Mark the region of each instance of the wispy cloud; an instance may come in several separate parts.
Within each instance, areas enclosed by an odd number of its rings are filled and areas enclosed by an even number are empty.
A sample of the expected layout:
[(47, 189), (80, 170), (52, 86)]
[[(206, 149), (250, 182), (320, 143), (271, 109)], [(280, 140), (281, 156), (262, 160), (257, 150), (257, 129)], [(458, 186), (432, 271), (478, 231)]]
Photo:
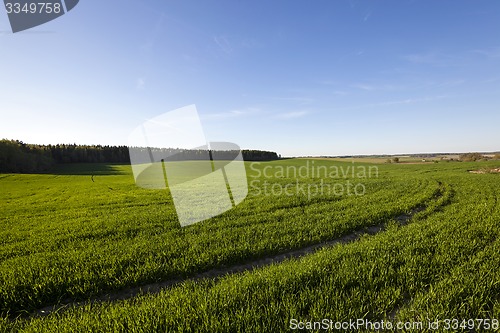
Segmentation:
[(303, 105), (310, 104), (314, 102), (314, 100), (313, 98), (305, 97), (274, 97), (273, 100), (292, 102), (297, 103)]
[(333, 85), (340, 84), (337, 81), (333, 80), (322, 80), (318, 81), (319, 84), (326, 85)]
[(251, 49), (255, 49), (263, 47), (263, 44), (255, 39), (245, 39), (240, 42), (240, 46), (244, 48)]
[(442, 67), (450, 67), (459, 65), (462, 58), (456, 55), (450, 55), (439, 52), (426, 52), (422, 53), (411, 54), (403, 56), (403, 58), (412, 63), (417, 64), (430, 65)]
[(457, 79), (453, 80), (448, 80), (439, 84), (438, 83), (438, 87), (452, 87), (460, 85), (466, 82), (466, 80), (462, 79)]
[(236, 109), (225, 112), (201, 115), (199, 116), (203, 119), (220, 119), (233, 118), (252, 115), (260, 112), (260, 109), (255, 107), (247, 107), (249, 108), (240, 109)]
[(473, 53), (475, 53), (491, 58), (499, 58), (500, 56), (500, 47), (495, 47), (497, 48), (481, 49), (472, 50)]
[(215, 36), (214, 35), (213, 40), (216, 44), (224, 53), (228, 54), (232, 53), (233, 50), (228, 40), (225, 36)]
[(374, 86), (365, 84), (355, 84), (351, 86), (354, 88), (356, 88), (367, 91), (371, 91), (377, 89)]
[(292, 111), (294, 112), (290, 112), (278, 114), (273, 118), (279, 119), (283, 119), (284, 120), (289, 119), (293, 119), (302, 117), (308, 114), (310, 112), (306, 111)]
[(335, 90), (337, 91), (333, 91), (333, 95), (338, 96), (344, 96), (348, 94), (349, 93), (345, 91)]
[(146, 41), (142, 44), (139, 47), (142, 51), (148, 53), (152, 51), (155, 44), (162, 31), (165, 19), (165, 15), (164, 13), (160, 13), (159, 17), (155, 23), (153, 28), (150, 32), (148, 36)]
[(401, 100), (397, 100), (378, 103), (368, 105), (370, 106), (388, 106), (395, 105), (412, 104), (437, 100), (442, 99), (448, 97), (445, 95), (439, 95), (437, 96), (433, 96), (417, 98), (410, 98)]
[(363, 20), (364, 22), (369, 21), (367, 20), (371, 17), (372, 13), (370, 10), (369, 12), (365, 13)]
[(139, 90), (145, 90), (146, 86), (146, 82), (144, 78), (138, 78), (136, 82), (136, 89)]
[(486, 79), (480, 82), (483, 83), (490, 83), (495, 82), (500, 80), (500, 77), (491, 77), (493, 78)]
[(387, 91), (400, 89), (401, 87), (393, 85), (387, 84), (373, 84), (361, 83), (357, 83), (350, 86), (353, 88), (360, 89), (366, 91), (371, 91), (382, 90)]
[(405, 59), (413, 63), (435, 63), (437, 58), (435, 54), (431, 53), (427, 53), (425, 54), (413, 54), (404, 56)]

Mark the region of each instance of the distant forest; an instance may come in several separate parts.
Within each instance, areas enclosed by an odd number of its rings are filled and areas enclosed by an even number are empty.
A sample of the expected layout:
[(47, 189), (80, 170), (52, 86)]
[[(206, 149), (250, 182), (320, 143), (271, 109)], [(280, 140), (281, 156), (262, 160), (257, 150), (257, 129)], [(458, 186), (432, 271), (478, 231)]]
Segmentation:
[[(43, 172), (49, 171), (55, 164), (78, 163), (130, 163), (129, 148), (126, 146), (117, 146), (85, 145), (67, 144), (47, 145), (27, 144), (17, 140), (8, 140), (4, 139), (0, 141), (0, 172), (24, 173)], [(204, 158), (205, 154), (200, 150), (164, 149), (153, 149), (154, 152), (162, 151), (167, 156), (177, 156), (185, 159), (198, 160)], [(274, 152), (255, 150), (242, 150), (243, 159), (246, 161), (255, 161), (276, 160), (280, 158), (278, 154)], [(217, 156), (224, 156), (220, 151)]]

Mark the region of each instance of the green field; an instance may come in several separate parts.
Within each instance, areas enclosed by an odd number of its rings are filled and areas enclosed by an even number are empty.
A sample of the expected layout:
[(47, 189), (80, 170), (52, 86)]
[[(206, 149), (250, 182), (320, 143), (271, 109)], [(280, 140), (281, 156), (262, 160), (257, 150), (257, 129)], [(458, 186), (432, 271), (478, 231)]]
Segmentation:
[[(303, 322), (327, 319), (340, 322), (359, 319), (412, 323), (414, 332), (429, 331), (428, 321), (442, 320), (439, 329), (444, 331), (447, 319), (459, 319), (459, 326), (448, 331), (480, 331), (500, 318), (500, 174), (471, 174), (469, 170), (500, 167), (500, 162), (438, 163), (417, 165), (379, 164), (375, 172), (371, 164), (318, 160), (293, 159), (271, 162), (247, 164), (249, 196), (236, 208), (203, 222), (181, 228), (168, 190), (142, 189), (136, 186), (129, 165), (86, 164), (59, 166), (51, 174), (0, 174), (0, 330), (30, 332), (276, 332), (290, 331), (292, 318)], [(220, 278), (188, 279), (214, 269), (225, 270), (238, 265), (337, 239), (367, 227), (385, 225), (384, 231), (344, 243), (325, 247), (315, 253)], [(89, 303), (85, 301), (112, 295), (122, 298), (132, 288), (171, 280), (178, 283), (159, 292), (116, 301)], [(43, 308), (59, 309), (46, 316), (35, 315)], [(291, 174), (293, 170), (303, 170), (307, 168), (317, 173)], [(362, 184), (363, 193), (352, 193), (355, 184)], [(60, 310), (59, 305), (81, 302)], [(374, 171), (363, 177), (362, 170)]]

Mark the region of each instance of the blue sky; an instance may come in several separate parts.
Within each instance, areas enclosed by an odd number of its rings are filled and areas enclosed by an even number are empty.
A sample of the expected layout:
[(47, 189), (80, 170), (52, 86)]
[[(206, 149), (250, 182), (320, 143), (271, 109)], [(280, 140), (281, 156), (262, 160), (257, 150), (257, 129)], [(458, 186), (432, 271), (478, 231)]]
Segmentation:
[(232, 141), (243, 148), (271, 150), (286, 156), (313, 155), (388, 154), (434, 152), (498, 151), (500, 146), (500, 1), (221, 1), (83, 0), (71, 12), (51, 22), (24, 32), (12, 34), (5, 12), (0, 12), (0, 137), (32, 143), (68, 143), (125, 145), (129, 134), (137, 125), (160, 114), (195, 103), (202, 119), (206, 136), (211, 141)]

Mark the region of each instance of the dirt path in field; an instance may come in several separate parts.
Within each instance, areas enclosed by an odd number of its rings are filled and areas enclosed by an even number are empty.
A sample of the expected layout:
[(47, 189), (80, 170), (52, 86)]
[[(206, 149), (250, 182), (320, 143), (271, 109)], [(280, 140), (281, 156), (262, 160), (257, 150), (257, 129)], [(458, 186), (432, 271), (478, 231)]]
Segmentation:
[[(23, 318), (46, 316), (52, 313), (66, 310), (70, 308), (91, 304), (109, 301), (125, 300), (139, 295), (152, 294), (158, 293), (167, 288), (172, 287), (186, 281), (194, 281), (208, 278), (213, 279), (217, 279), (231, 274), (248, 271), (268, 265), (282, 262), (288, 259), (301, 257), (315, 252), (322, 248), (352, 242), (358, 239), (363, 235), (374, 235), (384, 230), (386, 226), (386, 222), (377, 225), (358, 229), (338, 238), (298, 249), (279, 254), (271, 255), (244, 263), (230, 266), (224, 266), (195, 274), (188, 278), (169, 279), (161, 282), (132, 287), (100, 295), (89, 300), (78, 302), (73, 301), (69, 299), (61, 301), (59, 304), (44, 307), (29, 314)], [(393, 217), (401, 225), (405, 225), (410, 222), (414, 215), (425, 210), (427, 206), (422, 205), (413, 209), (408, 213)], [(431, 200), (437, 200), (444, 195), (441, 182), (439, 182), (440, 189)]]
[(468, 171), (469, 173), (478, 174), (498, 173), (500, 173), (500, 168), (496, 168), (492, 169), (486, 169), (474, 170), (470, 170)]
[[(139, 286), (104, 294), (86, 301), (76, 302), (69, 300), (65, 300), (61, 302), (62, 304), (47, 306), (37, 310), (26, 317), (34, 317), (45, 316), (55, 312), (63, 311), (70, 308), (88, 304), (129, 299), (137, 295), (152, 294), (158, 293), (166, 288), (171, 287), (186, 281), (194, 281), (207, 278), (216, 279), (231, 274), (248, 271), (268, 265), (282, 262), (288, 259), (301, 257), (315, 252), (321, 248), (328, 247), (338, 244), (351, 242), (359, 238), (363, 235), (373, 235), (385, 229), (385, 223), (356, 230), (350, 233), (336, 239), (279, 254), (273, 255), (236, 265), (219, 267), (195, 275), (189, 278), (172, 279), (161, 282)], [(395, 219), (401, 225), (407, 224), (416, 213), (422, 211), (427, 207), (421, 206), (413, 209), (410, 213), (397, 216)]]

